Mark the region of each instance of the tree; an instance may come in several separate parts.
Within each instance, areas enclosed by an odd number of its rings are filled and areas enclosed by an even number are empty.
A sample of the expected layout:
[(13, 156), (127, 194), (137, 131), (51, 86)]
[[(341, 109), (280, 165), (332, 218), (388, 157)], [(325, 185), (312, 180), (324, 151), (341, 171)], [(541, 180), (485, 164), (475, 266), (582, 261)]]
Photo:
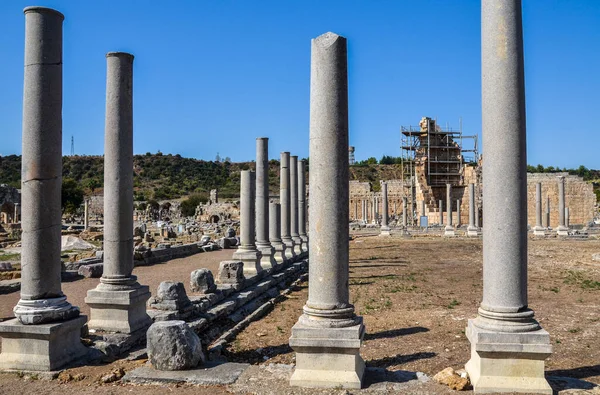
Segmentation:
[(62, 209), (63, 213), (68, 213), (72, 214), (76, 212), (83, 202), (84, 198), (83, 190), (80, 186), (78, 182), (73, 179), (65, 178), (63, 181), (61, 191), (61, 199)]
[(197, 195), (191, 195), (190, 197), (183, 201), (182, 202), (180, 207), (181, 209), (182, 215), (185, 217), (189, 217), (193, 216), (196, 212), (196, 208), (201, 202), (202, 204), (202, 200), (201, 196)]

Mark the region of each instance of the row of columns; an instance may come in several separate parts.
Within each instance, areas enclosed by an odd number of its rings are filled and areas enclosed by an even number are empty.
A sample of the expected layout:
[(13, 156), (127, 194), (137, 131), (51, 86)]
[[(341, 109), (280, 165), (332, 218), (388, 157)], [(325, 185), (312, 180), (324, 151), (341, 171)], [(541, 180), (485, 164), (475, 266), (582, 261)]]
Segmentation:
[(290, 156), (290, 152), (282, 152), (280, 166), (280, 204), (269, 202), (268, 163), (268, 138), (256, 138), (256, 172), (245, 170), (241, 172), (240, 233), (240, 245), (232, 257), (244, 262), (244, 273), (249, 276), (255, 275), (264, 270), (271, 270), (284, 261), (304, 256), (308, 251), (308, 237), (306, 233), (306, 165), (304, 160), (298, 161), (298, 156)]
[[(558, 176), (558, 211), (559, 223), (556, 230), (558, 236), (568, 236), (569, 224), (569, 209), (565, 204), (565, 176)], [(535, 236), (545, 236), (545, 230), (542, 224), (542, 183), (536, 183), (536, 224), (533, 230)], [(546, 213), (546, 227), (550, 227), (550, 198), (547, 196)]]

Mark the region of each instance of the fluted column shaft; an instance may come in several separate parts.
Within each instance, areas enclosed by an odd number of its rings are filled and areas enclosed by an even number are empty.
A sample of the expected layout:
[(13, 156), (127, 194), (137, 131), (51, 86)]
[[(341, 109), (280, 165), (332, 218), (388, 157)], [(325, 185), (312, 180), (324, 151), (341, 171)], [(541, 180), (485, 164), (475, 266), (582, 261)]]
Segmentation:
[(256, 194), (255, 205), (256, 227), (256, 239), (257, 245), (269, 245), (269, 203), (268, 150), (268, 138), (263, 137), (256, 139)]
[[(303, 252), (308, 252), (308, 236), (306, 232), (306, 215), (307, 211), (306, 204), (306, 160), (300, 160), (297, 165), (298, 169), (297, 173), (298, 179), (297, 181), (298, 185), (298, 232), (302, 243), (301, 247)], [(356, 209), (359, 202), (355, 201)]]
[(566, 207), (565, 200), (565, 177), (561, 175), (558, 179), (558, 208), (559, 228), (566, 228), (565, 223), (565, 205)]

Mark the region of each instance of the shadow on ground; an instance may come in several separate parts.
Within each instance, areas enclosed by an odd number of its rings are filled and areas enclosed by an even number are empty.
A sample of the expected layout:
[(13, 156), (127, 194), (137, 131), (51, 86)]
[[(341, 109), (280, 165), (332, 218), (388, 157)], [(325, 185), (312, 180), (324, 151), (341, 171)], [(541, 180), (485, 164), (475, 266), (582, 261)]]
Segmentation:
[(429, 332), (429, 329), (424, 327), (411, 327), (407, 328), (403, 328), (395, 329), (373, 333), (366, 333), (363, 340), (371, 340), (387, 338), (392, 338), (414, 334), (416, 333)]

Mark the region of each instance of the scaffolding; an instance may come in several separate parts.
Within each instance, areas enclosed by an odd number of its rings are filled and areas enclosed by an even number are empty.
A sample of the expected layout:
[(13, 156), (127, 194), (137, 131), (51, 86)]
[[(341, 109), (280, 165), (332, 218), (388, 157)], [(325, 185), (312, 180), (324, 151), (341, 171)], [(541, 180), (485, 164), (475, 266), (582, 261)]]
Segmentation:
[[(409, 204), (413, 209), (413, 225), (416, 218), (416, 187), (417, 177), (421, 176), (420, 182), (425, 182), (432, 187), (440, 187), (450, 184), (454, 186), (464, 186), (463, 173), (463, 166), (472, 163), (476, 163), (478, 159), (478, 135), (463, 135), (462, 120), (459, 121), (459, 129), (455, 130), (447, 125), (445, 128), (438, 125), (436, 120), (424, 116), (418, 126), (401, 126), (402, 175), (405, 188), (410, 188), (405, 193), (409, 200)], [(465, 140), (472, 140), (472, 148), (464, 149)]]

